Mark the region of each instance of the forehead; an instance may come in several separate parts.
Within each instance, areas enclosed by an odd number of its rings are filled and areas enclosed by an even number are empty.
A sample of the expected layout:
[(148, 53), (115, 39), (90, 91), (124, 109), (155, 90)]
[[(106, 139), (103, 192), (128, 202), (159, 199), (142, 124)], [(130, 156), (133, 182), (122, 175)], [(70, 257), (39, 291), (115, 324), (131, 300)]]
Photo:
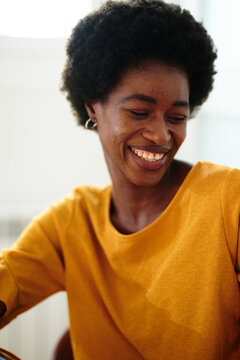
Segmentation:
[(125, 71), (122, 75), (119, 82), (108, 97), (112, 100), (124, 96), (129, 96), (135, 93), (141, 93), (158, 98), (174, 98), (174, 100), (188, 100), (189, 96), (189, 86), (187, 76), (184, 71), (176, 67), (157, 61), (148, 61), (136, 67), (132, 67)]

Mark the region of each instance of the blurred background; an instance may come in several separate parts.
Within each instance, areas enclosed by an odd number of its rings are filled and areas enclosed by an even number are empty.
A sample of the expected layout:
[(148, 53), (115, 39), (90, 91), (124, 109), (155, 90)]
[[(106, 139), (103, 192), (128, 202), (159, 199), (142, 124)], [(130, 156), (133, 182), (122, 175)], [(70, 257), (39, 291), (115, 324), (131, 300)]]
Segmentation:
[[(0, 248), (9, 246), (15, 241), (22, 229), (35, 215), (80, 184), (93, 184), (104, 186), (110, 182), (98, 138), (96, 134), (77, 127), (68, 103), (59, 89), (65, 58), (65, 42), (78, 20), (100, 4), (100, 0), (34, 0), (9, 0), (0, 4)], [(175, 2), (190, 10), (197, 19), (203, 22), (213, 39), (218, 50), (217, 72), (214, 89), (208, 101), (188, 125), (188, 137), (177, 157), (194, 163), (200, 160), (206, 160), (221, 164), (240, 168), (240, 116), (239, 95), (240, 73), (240, 49), (239, 45), (240, 29), (238, 15), (240, 11), (240, 0), (180, 0), (166, 2)], [(8, 326), (0, 331), (0, 347), (7, 348), (26, 360), (50, 359), (57, 339), (68, 326), (68, 318), (66, 297), (64, 293), (55, 295), (16, 319)]]

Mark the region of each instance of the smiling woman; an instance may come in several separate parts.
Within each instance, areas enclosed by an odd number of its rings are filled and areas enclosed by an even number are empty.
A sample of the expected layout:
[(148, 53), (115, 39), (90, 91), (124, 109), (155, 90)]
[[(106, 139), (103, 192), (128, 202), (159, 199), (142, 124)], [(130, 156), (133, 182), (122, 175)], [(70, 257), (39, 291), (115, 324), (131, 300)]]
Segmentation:
[[(138, 68), (131, 68), (125, 72), (118, 84), (109, 95), (106, 100), (86, 103), (88, 114), (96, 122), (106, 161), (113, 183), (120, 183), (125, 189), (130, 183), (140, 186), (157, 186), (168, 169), (177, 151), (185, 139), (186, 131), (186, 122), (189, 115), (189, 87), (187, 77), (185, 73), (158, 61), (150, 61)], [(142, 94), (138, 93), (141, 88)], [(162, 196), (159, 190), (158, 195)], [(145, 227), (147, 223), (141, 225)]]
[(211, 39), (201, 24), (194, 20), (190, 13), (175, 5), (170, 5), (161, 0), (129, 0), (125, 1), (109, 1), (80, 21), (74, 29), (67, 46), (67, 59), (63, 75), (62, 90), (66, 92), (79, 125), (97, 130), (113, 184), (103, 189), (91, 186), (78, 186), (73, 192), (38, 216), (25, 230), (11, 249), (1, 251), (0, 262), (0, 325), (4, 326), (16, 316), (55, 292), (65, 290), (68, 296), (71, 341), (75, 359), (134, 360), (203, 360), (239, 360), (240, 313), (239, 302), (239, 251), (240, 171), (206, 162), (199, 162), (194, 165), (174, 159), (186, 136), (187, 121), (207, 98), (212, 88), (216, 53)]

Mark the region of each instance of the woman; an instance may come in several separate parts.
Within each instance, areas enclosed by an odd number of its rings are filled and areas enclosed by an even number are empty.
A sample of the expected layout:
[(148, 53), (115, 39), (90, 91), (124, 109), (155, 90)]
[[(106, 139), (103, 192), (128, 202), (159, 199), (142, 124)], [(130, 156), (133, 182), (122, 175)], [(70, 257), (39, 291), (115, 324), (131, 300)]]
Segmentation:
[(194, 360), (239, 359), (239, 326), (238, 245), (240, 171), (199, 161), (195, 166), (173, 159), (186, 136), (187, 120), (206, 99), (213, 86), (215, 50), (210, 38), (200, 23), (196, 22), (188, 12), (159, 0), (132, 0), (127, 2), (108, 1), (98, 10), (80, 21), (73, 31), (67, 47), (67, 61), (63, 76), (63, 86), (79, 124), (89, 129), (97, 129), (113, 185), (103, 189), (92, 187), (79, 187), (61, 201), (51, 207), (32, 222), (11, 249), (2, 251), (0, 272), (1, 326), (6, 324), (17, 315), (58, 290), (67, 290), (68, 297), (71, 337), (75, 359), (167, 360), (172, 359)]

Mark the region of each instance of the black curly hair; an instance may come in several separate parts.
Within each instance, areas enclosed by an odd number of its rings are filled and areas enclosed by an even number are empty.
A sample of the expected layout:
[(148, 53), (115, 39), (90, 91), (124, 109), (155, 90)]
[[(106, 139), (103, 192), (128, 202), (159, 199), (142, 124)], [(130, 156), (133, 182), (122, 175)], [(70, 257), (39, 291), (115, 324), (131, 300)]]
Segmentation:
[(188, 78), (190, 89), (190, 107), (191, 113), (206, 100), (213, 86), (213, 77), (215, 73), (214, 62), (217, 56), (212, 40), (201, 23), (197, 22), (187, 10), (182, 10), (178, 5), (168, 4), (161, 0), (138, 0), (116, 1), (109, 0), (98, 9), (79, 21), (72, 33), (67, 45), (67, 61), (62, 76), (62, 86), (61, 90), (66, 92), (79, 125), (84, 125), (88, 117), (84, 103), (97, 100), (103, 101), (118, 83), (123, 72), (132, 66), (136, 66), (142, 61), (149, 59), (158, 59), (184, 70)]

